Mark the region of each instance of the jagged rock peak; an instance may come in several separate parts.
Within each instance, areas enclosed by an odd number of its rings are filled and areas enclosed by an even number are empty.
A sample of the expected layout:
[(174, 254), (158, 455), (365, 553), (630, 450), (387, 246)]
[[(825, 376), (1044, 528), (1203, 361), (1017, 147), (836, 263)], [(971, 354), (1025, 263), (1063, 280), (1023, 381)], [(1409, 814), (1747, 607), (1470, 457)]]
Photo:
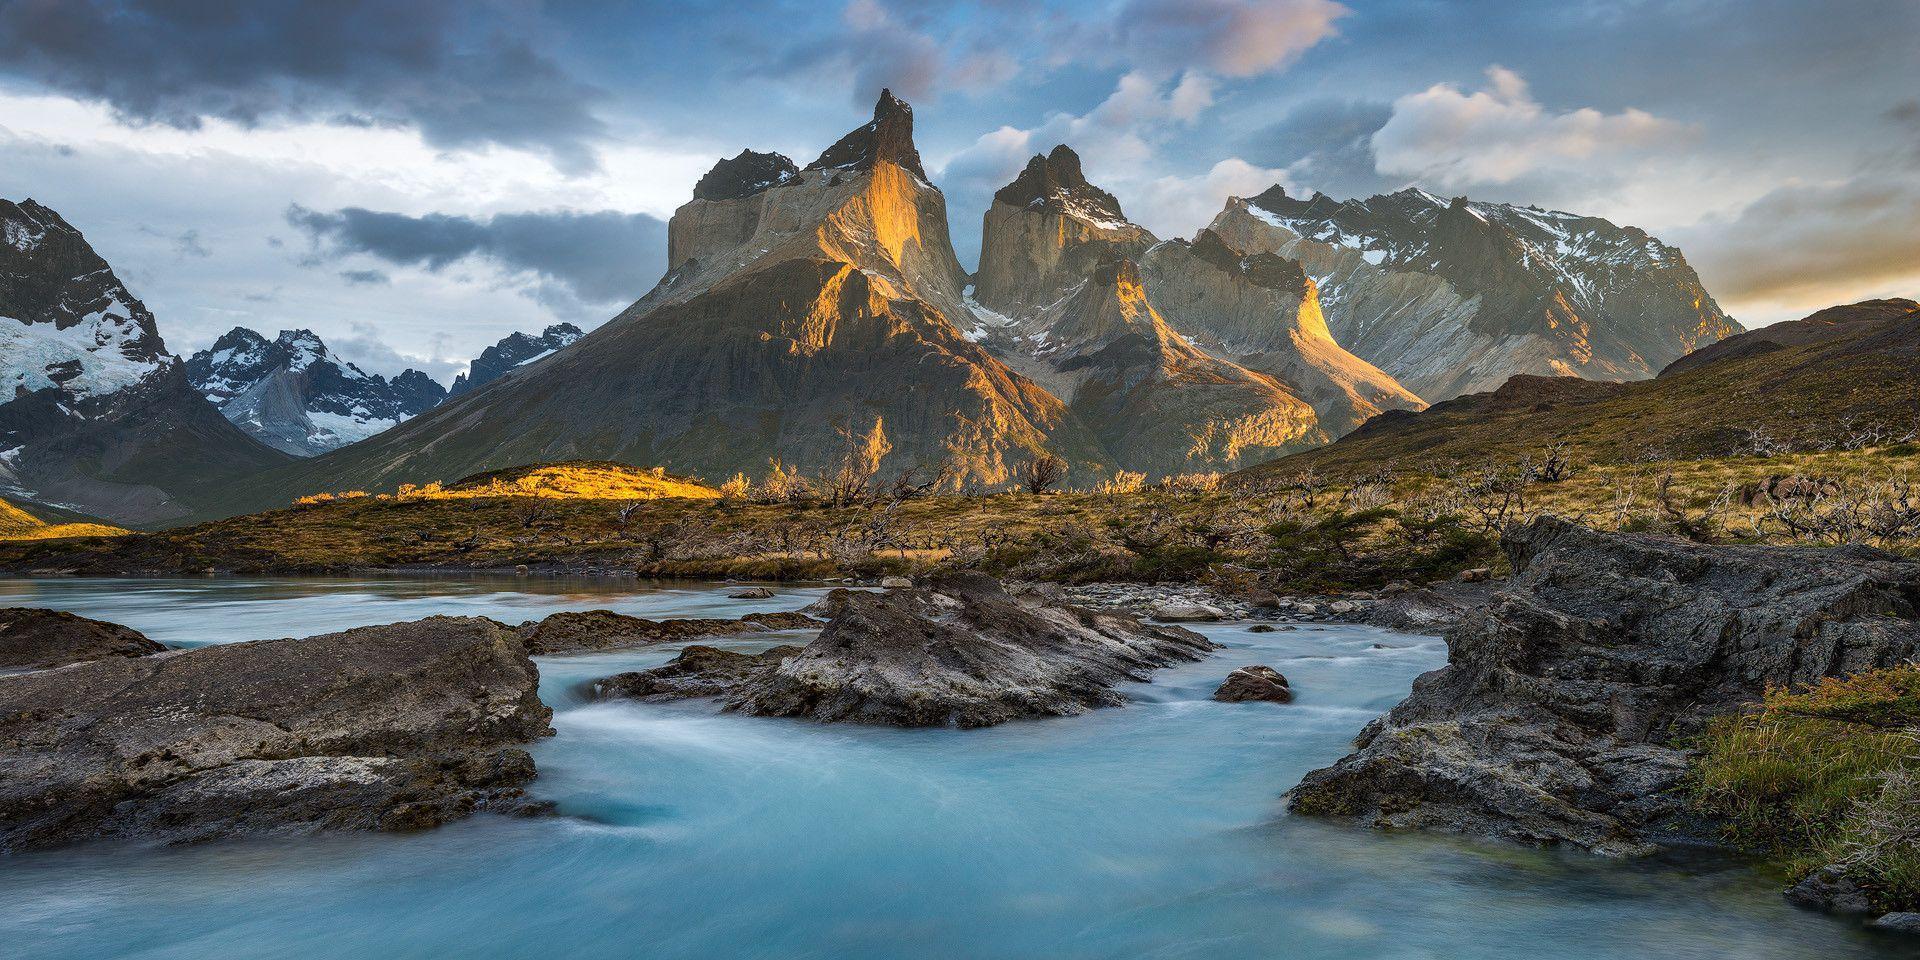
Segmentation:
[(1258, 286), (1287, 293), (1297, 298), (1305, 298), (1309, 289), (1308, 276), (1299, 262), (1267, 252), (1248, 255), (1230, 245), (1212, 229), (1202, 229), (1190, 244), (1191, 252), (1198, 258)]
[(1124, 257), (1107, 257), (1096, 266), (1094, 274), (1094, 287), (1101, 290), (1114, 289), (1125, 299), (1130, 295), (1144, 298), (1144, 281), (1137, 265), (1133, 259)]
[(1020, 175), (994, 195), (994, 201), (1013, 206), (1074, 215), (1093, 221), (1126, 222), (1118, 200), (1113, 195), (1089, 183), (1084, 175), (1078, 154), (1062, 143), (1049, 153), (1032, 157)]
[(875, 107), (872, 121), (845, 135), (805, 168), (809, 170), (823, 169), (870, 170), (880, 161), (892, 162), (912, 173), (923, 181), (927, 179), (913, 139), (913, 115), (911, 106), (884, 88)]
[(790, 158), (778, 153), (765, 153), (743, 149), (736, 157), (719, 161), (698, 181), (694, 189), (694, 199), (719, 201), (742, 198), (798, 181), (800, 170)]

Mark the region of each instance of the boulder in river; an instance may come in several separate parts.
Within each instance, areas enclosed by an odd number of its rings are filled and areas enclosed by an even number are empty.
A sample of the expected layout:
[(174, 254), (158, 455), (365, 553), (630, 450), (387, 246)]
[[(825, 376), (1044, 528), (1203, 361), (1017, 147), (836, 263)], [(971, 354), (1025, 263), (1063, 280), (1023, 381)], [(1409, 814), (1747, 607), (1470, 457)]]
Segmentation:
[(1821, 549), (1704, 546), (1663, 538), (1602, 532), (1543, 517), (1504, 538), (1515, 574), (1493, 598), (1448, 634), (1449, 664), (1418, 679), (1409, 698), (1361, 732), (1356, 753), (1309, 775), (1289, 794), (1295, 812), (1350, 817), (1381, 827), (1438, 829), (1543, 844), (1568, 844), (1608, 854), (1639, 854), (1670, 840), (1704, 838), (1712, 831), (1691, 815), (1681, 791), (1689, 760), (1681, 744), (1714, 716), (1741, 709), (1767, 690), (1899, 663), (1920, 653), (1920, 563), (1861, 548)]
[(737, 619), (698, 618), (655, 620), (634, 617), (603, 610), (555, 613), (540, 621), (524, 624), (518, 628), (532, 655), (545, 655), (618, 649), (712, 637), (730, 636), (818, 627), (820, 622), (800, 612), (753, 613)]
[(772, 590), (763, 586), (752, 586), (728, 594), (729, 599), (771, 599), (774, 595)]
[(138, 631), (121, 625), (87, 618), (61, 611), (24, 607), (0, 608), (0, 670), (38, 670), (105, 658), (143, 657), (167, 649)]
[(1261, 701), (1279, 703), (1290, 703), (1294, 696), (1286, 678), (1271, 666), (1253, 665), (1233, 670), (1213, 695), (1213, 699), (1224, 702), (1250, 702)]
[(515, 811), (533, 808), (522, 789), (534, 776), (533, 761), (518, 745), (550, 733), (551, 712), (537, 697), (538, 672), (517, 635), (487, 619), (437, 617), (300, 639), (267, 640), (96, 661), (56, 670), (0, 678), (0, 850), (42, 847), (103, 837), (189, 843), (237, 833), (294, 833), (325, 829), (415, 829), (454, 820), (480, 809)]
[[(1112, 687), (1127, 680), (1146, 680), (1154, 669), (1201, 658), (1216, 646), (1202, 636), (1177, 627), (1144, 625), (1132, 616), (1055, 603), (1034, 595), (1012, 596), (989, 576), (965, 573), (936, 577), (929, 587), (875, 592), (837, 590), (818, 606), (832, 617), (817, 639), (798, 652), (716, 658), (705, 651), (653, 670), (611, 677), (592, 686), (603, 695), (673, 696), (675, 685), (687, 688), (686, 696), (722, 696), (729, 708), (762, 715), (913, 726), (984, 727), (1019, 718), (1068, 715), (1125, 701)], [(712, 681), (703, 685), (687, 684), (688, 673)]]

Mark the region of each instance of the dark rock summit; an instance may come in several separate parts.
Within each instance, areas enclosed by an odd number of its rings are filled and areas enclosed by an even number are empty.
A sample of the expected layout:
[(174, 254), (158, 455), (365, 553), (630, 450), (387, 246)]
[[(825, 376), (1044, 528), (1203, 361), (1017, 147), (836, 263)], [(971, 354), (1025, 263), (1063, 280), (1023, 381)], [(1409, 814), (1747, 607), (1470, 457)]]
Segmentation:
[(1114, 195), (1090, 183), (1083, 174), (1080, 157), (1065, 144), (1061, 144), (1045, 155), (1035, 155), (1017, 177), (994, 194), (993, 201), (1017, 207), (1078, 216), (1093, 220), (1126, 223), (1119, 201)]
[(910, 105), (883, 89), (875, 107), (872, 121), (848, 133), (823, 152), (806, 170), (871, 170), (881, 161), (891, 162), (910, 172), (923, 181), (927, 179), (913, 137), (913, 111)]
[(140, 657), (167, 649), (138, 631), (121, 625), (91, 619), (60, 611), (35, 608), (0, 608), (0, 670), (38, 670), (112, 657)]
[(716, 201), (739, 199), (799, 180), (800, 170), (791, 159), (781, 154), (744, 149), (732, 159), (721, 159), (696, 183), (693, 194), (694, 199)]
[(799, 651), (783, 648), (752, 657), (695, 647), (661, 669), (616, 676), (592, 685), (599, 696), (722, 696), (729, 708), (759, 715), (925, 727), (934, 726), (983, 727), (1023, 718), (1070, 715), (1125, 702), (1113, 685), (1146, 680), (1153, 669), (1203, 657), (1215, 645), (1199, 635), (1177, 627), (1143, 625), (1129, 616), (1052, 603), (1035, 595), (1013, 596), (984, 574), (957, 574), (936, 578), (928, 589), (894, 589), (881, 593), (836, 590), (820, 606), (832, 619), (817, 639)]
[(570, 323), (548, 325), (539, 335), (516, 332), (487, 348), (470, 364), (468, 372), (457, 376), (448, 393), (449, 397), (470, 392), (495, 380), (521, 366), (572, 344), (585, 335), (580, 328)]
[(1920, 565), (1859, 547), (1832, 550), (1701, 546), (1654, 537), (1604, 533), (1544, 517), (1505, 539), (1516, 573), (1503, 590), (1449, 634), (1449, 666), (1419, 678), (1409, 699), (1361, 733), (1357, 752), (1308, 776), (1290, 793), (1295, 812), (1358, 818), (1377, 827), (1438, 829), (1618, 854), (1646, 852), (1665, 841), (1702, 837), (1678, 791), (1688, 766), (1683, 742), (1711, 718), (1753, 703), (1770, 687), (1795, 685), (1901, 662), (1920, 653)]
[(523, 786), (535, 775), (531, 757), (517, 746), (549, 733), (550, 710), (537, 697), (538, 673), (516, 635), (483, 618), (436, 618), (311, 637), (222, 645), (135, 658), (110, 658), (57, 670), (0, 678), (0, 850), (41, 847), (98, 838), (191, 842), (237, 833), (296, 833), (327, 829), (415, 829), (454, 820), (481, 809), (527, 809)]

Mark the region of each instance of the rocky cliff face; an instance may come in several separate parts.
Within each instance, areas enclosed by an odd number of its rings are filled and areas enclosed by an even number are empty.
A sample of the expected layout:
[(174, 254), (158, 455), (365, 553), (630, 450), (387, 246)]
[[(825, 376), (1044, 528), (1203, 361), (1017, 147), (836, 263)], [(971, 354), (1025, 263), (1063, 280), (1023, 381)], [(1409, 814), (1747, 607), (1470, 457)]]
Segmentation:
[(1127, 221), (1116, 198), (1086, 181), (1078, 155), (1063, 143), (1044, 156), (1035, 155), (1015, 180), (999, 190), (984, 218), (982, 252), (974, 296), (981, 307), (1006, 317), (1026, 317), (1059, 304), (1105, 260), (1138, 257), (1156, 241), (1148, 231)]
[(548, 325), (538, 336), (516, 332), (485, 349), (470, 365), (468, 372), (457, 376), (451, 388), (445, 392), (447, 396), (458, 396), (483, 386), (518, 368), (543, 358), (578, 341), (584, 334), (580, 328), (570, 323)]
[(1301, 201), (1277, 187), (1252, 198), (1233, 198), (1210, 226), (1231, 245), (1250, 252), (1268, 252), (1299, 261), (1316, 283), (1332, 337), (1430, 402), (1496, 387), (1512, 374), (1570, 375), (1617, 380), (1646, 378), (1687, 352), (1738, 332), (1739, 327), (1717, 307), (1679, 251), (1638, 230), (1595, 218), (1512, 205), (1441, 200), (1416, 188), (1363, 200), (1337, 201), (1320, 194)]
[(1438, 829), (1623, 854), (1644, 852), (1663, 842), (1703, 838), (1680, 793), (1688, 762), (1684, 742), (1710, 718), (1756, 702), (1766, 690), (1903, 662), (1920, 653), (1920, 564), (1857, 547), (1832, 550), (1701, 546), (1651, 537), (1604, 533), (1545, 517), (1505, 539), (1516, 573), (1500, 594), (1448, 634), (1449, 664), (1418, 679), (1408, 700), (1362, 731), (1355, 754), (1307, 776), (1290, 796), (1297, 812), (1350, 817), (1381, 827)]
[(1117, 465), (1155, 475), (1230, 469), (1327, 441), (1311, 406), (1275, 378), (1208, 355), (1171, 327), (1155, 309), (1138, 267), (1129, 259), (1106, 260), (1075, 287), (1076, 293), (1037, 317), (1037, 328), (1047, 332), (1031, 342), (1036, 378), (1069, 402), (1069, 410), (1092, 430)]
[(0, 392), (0, 490), (21, 499), (70, 508), (132, 525), (175, 519), (219, 500), (221, 483), (286, 459), (233, 428), (187, 382), (178, 359), (167, 351), (151, 313), (121, 282), (80, 233), (55, 212), (31, 200), (17, 204), (0, 199)]
[(196, 353), (184, 363), (188, 380), (233, 423), (263, 443), (296, 456), (311, 456), (369, 437), (438, 404), (447, 394), (446, 390), (421, 371), (408, 370), (393, 379), (367, 374), (331, 352), (315, 333), (305, 330), (282, 331), (272, 342), (247, 328), (236, 328), (221, 337), (210, 349)]

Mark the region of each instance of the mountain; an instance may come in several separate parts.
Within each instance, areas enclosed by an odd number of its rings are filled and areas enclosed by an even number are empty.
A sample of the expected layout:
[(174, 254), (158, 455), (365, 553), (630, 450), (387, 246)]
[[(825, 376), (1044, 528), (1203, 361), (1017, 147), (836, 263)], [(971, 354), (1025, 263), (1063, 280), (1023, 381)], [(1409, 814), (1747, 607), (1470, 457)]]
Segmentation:
[(1510, 465), (1523, 455), (1538, 455), (1548, 444), (1566, 443), (1577, 458), (1595, 463), (1626, 463), (1651, 459), (1720, 457), (1753, 452), (1757, 437), (1774, 449), (1805, 450), (1911, 442), (1920, 426), (1920, 304), (1905, 299), (1872, 301), (1823, 310), (1804, 319), (1742, 333), (1708, 346), (1646, 381), (1606, 382), (1567, 377), (1515, 376), (1495, 391), (1453, 397), (1421, 412), (1386, 413), (1332, 444), (1256, 467), (1247, 474), (1286, 476), (1311, 468), (1333, 477), (1366, 474), (1385, 468), (1419, 472), (1493, 463)]
[(458, 396), (495, 380), (515, 368), (538, 359), (572, 344), (584, 335), (580, 328), (570, 323), (549, 325), (539, 336), (516, 332), (485, 349), (470, 365), (468, 372), (457, 376), (447, 396)]
[[(1070, 402), (1098, 435), (1130, 438), (1113, 458), (1121, 467), (1155, 473), (1240, 466), (1276, 451), (1329, 440), (1385, 409), (1419, 408), (1424, 402), (1384, 373), (1347, 352), (1330, 336), (1320, 314), (1315, 286), (1297, 264), (1268, 254), (1246, 255), (1204, 230), (1194, 241), (1159, 242), (1149, 231), (1127, 220), (1115, 197), (1087, 181), (1076, 152), (1063, 145), (1033, 157), (1015, 180), (999, 191), (983, 219), (982, 257), (974, 288), (975, 339)], [(1074, 397), (1085, 385), (1061, 364), (1083, 361), (1089, 350), (1058, 325), (1077, 321), (1086, 309), (1068, 306), (1084, 298), (1112, 299), (1112, 282), (1104, 278), (1119, 261), (1134, 275), (1129, 286), (1145, 303), (1134, 311), (1169, 333), (1159, 340), (1181, 355), (1163, 354), (1160, 367), (1180, 366), (1187, 374), (1151, 376), (1158, 422), (1172, 429), (1181, 416), (1180, 387), (1196, 386), (1188, 425), (1158, 438), (1171, 444), (1148, 452), (1126, 422), (1101, 422), (1101, 410), (1136, 414), (1128, 405), (1081, 404)], [(1218, 373), (1235, 383), (1255, 384), (1270, 406), (1247, 422), (1263, 424), (1237, 440), (1211, 444), (1197, 438), (1244, 432), (1222, 421)], [(1208, 359), (1214, 374), (1197, 376), (1196, 358)]]
[(1603, 219), (1513, 205), (1440, 199), (1415, 188), (1360, 200), (1337, 201), (1318, 193), (1302, 201), (1277, 186), (1252, 198), (1232, 198), (1209, 227), (1236, 249), (1297, 260), (1318, 286), (1322, 310), (1333, 338), (1430, 402), (1493, 388), (1519, 373), (1619, 380), (1645, 379), (1681, 356), (1742, 329), (1720, 310), (1679, 251), (1633, 227), (1619, 227)]
[(235, 327), (208, 349), (194, 354), (184, 364), (188, 380), (233, 423), (263, 443), (295, 456), (311, 456), (369, 437), (440, 403), (448, 392), (424, 373), (409, 369), (391, 380), (366, 373), (331, 352), (315, 333), (304, 329), (283, 331), (271, 342), (253, 330)]
[(225, 420), (189, 383), (179, 359), (167, 351), (151, 313), (124, 285), (80, 233), (54, 211), (29, 199), (17, 204), (0, 199), (0, 383), (8, 392), (0, 407), (0, 490), (15, 498), (84, 512), (128, 525), (165, 522), (221, 505), (221, 489), (238, 477), (284, 463), (286, 456), (254, 441)]
[(883, 92), (870, 122), (847, 134), (804, 169), (777, 155), (748, 152), (717, 164), (670, 220), (668, 270), (655, 288), (633, 306), (578, 341), (367, 441), (264, 476), (249, 487), (256, 506), (278, 505), (301, 493), (440, 480), (527, 463), (572, 459), (601, 459), (658, 465), (715, 479), (736, 471), (763, 472), (772, 457), (809, 472), (831, 469), (848, 451), (850, 434), (883, 452), (882, 475), (952, 461), (952, 483), (996, 485), (1011, 481), (1021, 464), (1045, 451), (1059, 453), (1081, 471), (1104, 466), (1104, 455), (1056, 398), (963, 336), (953, 319), (965, 316), (964, 275), (950, 245), (944, 196), (925, 179), (913, 141), (911, 107)]

